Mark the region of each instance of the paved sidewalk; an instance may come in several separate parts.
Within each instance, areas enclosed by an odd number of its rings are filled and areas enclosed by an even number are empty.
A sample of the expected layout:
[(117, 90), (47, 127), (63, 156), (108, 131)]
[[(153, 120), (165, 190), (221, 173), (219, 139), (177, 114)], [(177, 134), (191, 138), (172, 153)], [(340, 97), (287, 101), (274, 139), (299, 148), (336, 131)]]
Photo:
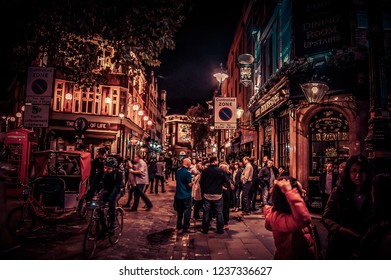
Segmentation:
[[(175, 183), (170, 181), (165, 193), (153, 194), (147, 194), (155, 206), (149, 211), (142, 209), (143, 203), (141, 199), (138, 212), (125, 211), (124, 229), (122, 238), (118, 244), (113, 246), (106, 240), (98, 242), (98, 248), (93, 259), (102, 259), (123, 260), (127, 259), (142, 260), (229, 260), (268, 260), (273, 258), (275, 248), (272, 233), (264, 229), (264, 218), (260, 211), (244, 216), (237, 212), (231, 213), (231, 219), (229, 223), (229, 229), (222, 234), (217, 234), (212, 230), (206, 235), (198, 231), (201, 227), (201, 221), (192, 221), (191, 229), (195, 229), (195, 233), (183, 233), (175, 229), (176, 223), (176, 213), (173, 208), (173, 199), (175, 191)], [(0, 259), (82, 259), (82, 246), (84, 234), (87, 225), (87, 221), (79, 221), (75, 215), (64, 221), (58, 221), (54, 224), (44, 225), (25, 240), (15, 241), (0, 252)], [(123, 197), (120, 204), (127, 198)], [(321, 232), (322, 238), (326, 235)], [(215, 227), (214, 222), (211, 227)]]

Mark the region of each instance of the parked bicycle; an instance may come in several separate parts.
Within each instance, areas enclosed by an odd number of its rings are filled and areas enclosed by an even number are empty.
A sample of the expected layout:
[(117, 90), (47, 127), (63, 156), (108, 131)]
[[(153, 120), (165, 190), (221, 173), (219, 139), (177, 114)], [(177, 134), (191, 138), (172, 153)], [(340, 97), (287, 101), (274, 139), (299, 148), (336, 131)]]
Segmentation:
[(109, 218), (108, 209), (109, 207), (107, 202), (103, 207), (99, 206), (99, 200), (92, 200), (88, 207), (92, 210), (90, 220), (84, 236), (83, 247), (83, 255), (84, 259), (91, 259), (95, 252), (97, 245), (98, 240), (102, 240), (108, 238), (110, 243), (114, 245), (118, 243), (122, 235), (123, 225), (123, 220), (124, 212), (122, 208), (117, 206), (115, 210), (115, 215), (113, 231), (112, 232), (104, 231), (103, 227), (101, 224), (98, 210), (102, 211), (105, 218), (104, 220), (106, 224), (106, 229), (109, 228)]

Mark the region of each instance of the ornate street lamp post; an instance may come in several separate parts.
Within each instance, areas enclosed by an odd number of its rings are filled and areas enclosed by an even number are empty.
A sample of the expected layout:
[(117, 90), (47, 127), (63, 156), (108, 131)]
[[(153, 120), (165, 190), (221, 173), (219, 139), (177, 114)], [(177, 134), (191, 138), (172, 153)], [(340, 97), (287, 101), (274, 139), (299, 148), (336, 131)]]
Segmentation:
[(120, 136), (119, 141), (117, 146), (118, 154), (121, 154), (122, 152), (121, 147), (123, 147), (123, 122), (122, 124), (125, 115), (122, 112), (118, 114), (120, 121)]
[[(228, 79), (228, 76), (223, 69), (223, 65), (224, 64), (220, 63), (220, 72), (216, 73), (213, 75), (219, 83), (219, 89), (218, 96), (222, 96), (222, 84), (227, 77)], [(220, 151), (221, 133), (221, 129), (218, 129), (218, 133), (217, 148), (217, 155), (219, 161), (220, 159)]]

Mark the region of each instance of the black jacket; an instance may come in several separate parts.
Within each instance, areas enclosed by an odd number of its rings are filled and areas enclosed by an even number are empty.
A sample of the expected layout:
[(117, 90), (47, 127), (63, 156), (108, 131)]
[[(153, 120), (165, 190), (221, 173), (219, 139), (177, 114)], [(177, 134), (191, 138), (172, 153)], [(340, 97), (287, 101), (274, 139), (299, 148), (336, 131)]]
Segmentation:
[[(326, 180), (327, 173), (325, 172), (324, 172), (320, 175), (319, 180), (319, 189), (320, 193), (324, 193), (325, 192)], [(338, 174), (334, 172), (332, 174), (332, 191), (336, 186), (337, 181), (338, 177)]]
[[(269, 187), (270, 185), (270, 176), (271, 178), (270, 168), (266, 167), (264, 167), (260, 170), (259, 174), (259, 178), (261, 186), (262, 187)], [(275, 178), (279, 177), (278, 176), (278, 169), (274, 166), (271, 167), (271, 168), (273, 171)]]
[(201, 191), (202, 194), (222, 194), (223, 190), (223, 185), (227, 183), (228, 182), (226, 174), (224, 170), (220, 168), (216, 165), (210, 165), (208, 168), (204, 169), (201, 175), (200, 181)]

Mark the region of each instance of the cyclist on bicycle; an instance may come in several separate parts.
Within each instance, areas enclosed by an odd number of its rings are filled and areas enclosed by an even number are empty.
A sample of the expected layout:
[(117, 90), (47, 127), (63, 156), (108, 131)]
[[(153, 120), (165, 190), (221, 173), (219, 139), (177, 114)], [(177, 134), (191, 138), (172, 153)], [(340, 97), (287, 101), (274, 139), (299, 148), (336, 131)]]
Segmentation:
[(99, 184), (96, 184), (97, 175), (101, 172), (103, 172), (103, 166), (106, 159), (107, 150), (102, 147), (98, 149), (97, 153), (97, 157), (93, 160), (91, 164), (90, 183), (89, 188), (87, 191), (86, 195), (86, 199), (87, 201), (91, 201), (94, 195), (97, 190), (95, 186)]
[[(118, 170), (118, 164), (117, 160), (113, 157), (108, 157), (103, 163), (103, 170), (96, 175), (94, 188), (97, 190), (100, 190), (98, 196), (99, 201), (99, 205), (98, 212), (103, 231), (103, 233), (107, 232), (112, 233), (114, 232), (114, 228), (115, 210), (117, 202), (121, 195), (121, 188), (123, 188), (123, 173)], [(107, 201), (109, 204), (109, 222), (108, 229), (106, 224), (105, 219), (102, 208)]]

